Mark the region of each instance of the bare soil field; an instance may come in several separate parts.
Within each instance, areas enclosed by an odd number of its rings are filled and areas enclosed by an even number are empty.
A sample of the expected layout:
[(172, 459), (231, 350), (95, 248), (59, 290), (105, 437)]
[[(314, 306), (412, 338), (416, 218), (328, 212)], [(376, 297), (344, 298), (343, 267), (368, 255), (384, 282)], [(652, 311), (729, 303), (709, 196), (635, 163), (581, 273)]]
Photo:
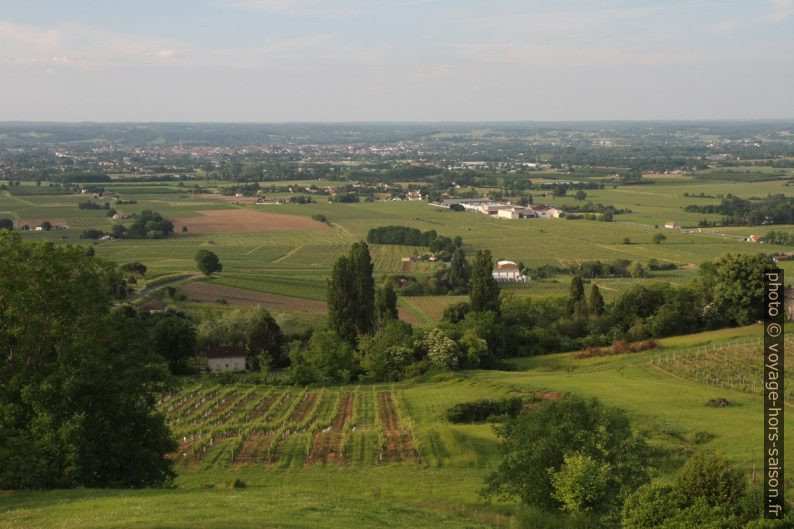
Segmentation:
[[(208, 283), (198, 281), (196, 282), (188, 282), (180, 287), (181, 292), (190, 300), (199, 301), (216, 301), (222, 298), (229, 305), (233, 306), (250, 307), (261, 306), (269, 310), (287, 312), (298, 312), (311, 314), (322, 315), (327, 312), (326, 303), (322, 301), (291, 297)], [(409, 312), (400, 308), (399, 313), (400, 319), (411, 324), (418, 324), (422, 322)]]
[(344, 461), (344, 456), (341, 452), (341, 445), (342, 431), (347, 421), (348, 417), (352, 414), (353, 404), (353, 395), (350, 393), (345, 393), (342, 398), (333, 423), (330, 427), (317, 433), (313, 441), (312, 447), (306, 463), (307, 466), (318, 463), (330, 463), (334, 462), (341, 465)]
[(223, 298), (229, 305), (247, 307), (261, 306), (269, 310), (289, 312), (298, 312), (321, 315), (326, 313), (326, 304), (322, 301), (290, 297), (227, 286), (200, 282), (189, 282), (179, 288), (189, 300), (204, 301), (216, 301)]
[(246, 209), (223, 209), (219, 210), (201, 210), (196, 212), (201, 216), (174, 218), (170, 219), (175, 227), (175, 233), (180, 234), (183, 226), (187, 226), (190, 233), (260, 232), (283, 231), (296, 231), (328, 229), (328, 225), (314, 220), (310, 218), (294, 215), (259, 212)]
[(416, 455), (414, 451), (411, 433), (403, 429), (400, 425), (398, 416), (394, 402), (390, 393), (384, 392), (378, 393), (378, 412), (380, 420), (383, 425), (386, 439), (386, 449), (379, 459), (383, 462), (416, 462)]

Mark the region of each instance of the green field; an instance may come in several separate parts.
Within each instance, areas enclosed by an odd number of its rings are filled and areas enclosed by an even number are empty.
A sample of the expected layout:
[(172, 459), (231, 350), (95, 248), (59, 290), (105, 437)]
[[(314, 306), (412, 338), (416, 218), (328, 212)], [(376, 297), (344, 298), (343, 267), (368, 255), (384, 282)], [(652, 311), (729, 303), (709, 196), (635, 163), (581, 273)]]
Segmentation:
[[(652, 361), (660, 356), (715, 344), (721, 349), (759, 336), (760, 326), (750, 326), (662, 340), (662, 349), (617, 356), (575, 360), (567, 353), (518, 360), (520, 372), (480, 371), (441, 375), (437, 379), (384, 385), (290, 388), (186, 382), (184, 389), (160, 403), (182, 445), (176, 457), (177, 488), (135, 491), (89, 490), (8, 493), (0, 495), (0, 527), (118, 528), (123, 527), (374, 527), (516, 527), (516, 505), (508, 503), (487, 504), (477, 495), (483, 479), (497, 461), (496, 440), (488, 424), (454, 425), (443, 419), (445, 410), (459, 402), (504, 395), (524, 395), (543, 390), (593, 396), (625, 410), (659, 453), (651, 472), (653, 479), (666, 480), (689, 453), (703, 445), (719, 451), (750, 475), (761, 467), (762, 403), (759, 396), (685, 379), (657, 367)], [(727, 399), (731, 406), (719, 409), (706, 404), (717, 396)], [(236, 478), (245, 482), (245, 489), (229, 486)]]
[[(213, 281), (221, 284), (263, 292), (317, 300), (323, 300), (325, 281), (335, 260), (346, 252), (352, 242), (366, 237), (369, 228), (386, 225), (406, 225), (448, 236), (460, 235), (469, 254), (481, 248), (489, 248), (495, 258), (522, 261), (529, 267), (545, 265), (564, 266), (588, 260), (630, 259), (645, 262), (652, 258), (675, 263), (685, 269), (661, 273), (641, 281), (686, 282), (693, 274), (695, 265), (729, 252), (777, 252), (786, 248), (749, 244), (740, 239), (754, 233), (765, 233), (769, 227), (714, 228), (684, 232), (663, 229), (664, 222), (674, 221), (686, 227), (695, 225), (704, 216), (717, 221), (720, 217), (683, 212), (685, 205), (716, 203), (718, 198), (685, 197), (683, 193), (712, 197), (729, 192), (745, 198), (786, 191), (785, 182), (736, 183), (705, 180), (660, 181), (653, 185), (627, 186), (588, 191), (587, 199), (633, 210), (630, 214), (617, 215), (612, 223), (594, 221), (550, 219), (514, 220), (495, 219), (471, 212), (457, 213), (421, 202), (328, 203), (320, 196), (316, 204), (267, 206), (239, 205), (212, 198), (194, 196), (173, 184), (109, 184), (125, 200), (136, 200), (138, 204), (117, 206), (119, 213), (130, 214), (151, 208), (169, 218), (193, 218), (205, 210), (253, 210), (305, 217), (322, 213), (334, 224), (328, 229), (301, 231), (274, 231), (233, 233), (177, 234), (165, 240), (117, 240), (97, 242), (96, 255), (120, 262), (143, 261), (149, 268), (149, 277), (196, 271), (192, 258), (198, 248), (208, 248), (218, 254), (225, 268)], [(87, 195), (7, 194), (0, 192), (0, 215), (19, 221), (63, 220), (71, 229), (25, 234), (28, 239), (86, 243), (78, 237), (83, 229), (94, 228), (109, 231), (115, 221), (105, 215), (105, 210), (81, 210), (76, 207)], [(422, 251), (413, 247), (371, 245), (376, 276), (403, 273), (424, 277), (441, 267), (439, 263), (416, 262), (405, 272), (400, 258)], [(566, 295), (568, 278), (561, 277), (508, 287), (517, 295), (543, 297)], [(435, 320), (451, 300), (442, 298), (406, 300), (403, 306), (417, 312), (419, 318)], [(621, 278), (597, 280), (608, 301), (636, 282)], [(557, 198), (537, 196), (535, 201), (561, 204), (577, 202), (570, 196)], [(668, 238), (661, 244), (652, 244), (652, 236), (661, 232)], [(783, 263), (783, 269), (794, 273), (793, 263)], [(48, 189), (23, 186), (43, 193)], [(779, 230), (793, 227), (774, 226)]]

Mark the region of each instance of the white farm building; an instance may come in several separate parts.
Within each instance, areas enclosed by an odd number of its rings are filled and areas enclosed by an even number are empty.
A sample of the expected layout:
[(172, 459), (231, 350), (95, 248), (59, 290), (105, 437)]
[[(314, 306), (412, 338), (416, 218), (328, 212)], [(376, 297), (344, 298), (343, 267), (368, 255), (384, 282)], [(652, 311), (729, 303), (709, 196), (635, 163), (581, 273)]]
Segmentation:
[(529, 282), (529, 277), (523, 274), (516, 263), (512, 261), (502, 260), (497, 262), (496, 268), (492, 272), (493, 278), (498, 282)]

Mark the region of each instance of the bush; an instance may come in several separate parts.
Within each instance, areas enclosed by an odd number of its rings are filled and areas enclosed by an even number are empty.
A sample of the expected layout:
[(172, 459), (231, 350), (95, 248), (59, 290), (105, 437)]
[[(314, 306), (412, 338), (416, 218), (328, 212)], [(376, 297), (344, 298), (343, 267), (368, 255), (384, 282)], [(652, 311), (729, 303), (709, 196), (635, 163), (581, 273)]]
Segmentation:
[(486, 399), (465, 403), (458, 404), (447, 410), (446, 417), (449, 422), (456, 423), (469, 423), (486, 422), (497, 416), (504, 416), (515, 417), (523, 410), (523, 402), (521, 398), (514, 397), (496, 400), (490, 400)]

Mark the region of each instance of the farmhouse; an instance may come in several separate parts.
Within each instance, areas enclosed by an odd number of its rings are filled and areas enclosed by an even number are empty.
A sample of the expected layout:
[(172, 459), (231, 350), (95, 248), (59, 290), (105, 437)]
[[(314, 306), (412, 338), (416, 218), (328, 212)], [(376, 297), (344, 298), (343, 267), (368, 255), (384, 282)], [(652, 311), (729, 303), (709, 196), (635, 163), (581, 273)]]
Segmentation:
[(160, 300), (152, 300), (143, 304), (142, 308), (147, 311), (151, 314), (159, 313), (163, 313), (168, 312), (169, 308), (167, 304)]
[(409, 201), (419, 201), (424, 200), (420, 191), (409, 191), (406, 196)]
[(530, 205), (526, 208), (535, 214), (539, 218), (560, 218), (561, 214), (560, 210), (554, 207), (546, 205)]
[(247, 354), (244, 347), (236, 345), (230, 346), (215, 346), (210, 348), (207, 353), (207, 367), (210, 372), (246, 371), (246, 360)]
[(492, 271), (492, 275), (495, 280), (499, 282), (528, 282), (529, 278), (523, 274), (515, 262), (506, 260), (502, 260), (497, 262), (496, 268)]
[(672, 221), (669, 221), (665, 223), (664, 227), (667, 229), (680, 230), (682, 226)]
[(763, 241), (763, 237), (756, 235), (751, 235), (745, 239), (747, 240), (745, 241), (752, 243), (762, 243)]

